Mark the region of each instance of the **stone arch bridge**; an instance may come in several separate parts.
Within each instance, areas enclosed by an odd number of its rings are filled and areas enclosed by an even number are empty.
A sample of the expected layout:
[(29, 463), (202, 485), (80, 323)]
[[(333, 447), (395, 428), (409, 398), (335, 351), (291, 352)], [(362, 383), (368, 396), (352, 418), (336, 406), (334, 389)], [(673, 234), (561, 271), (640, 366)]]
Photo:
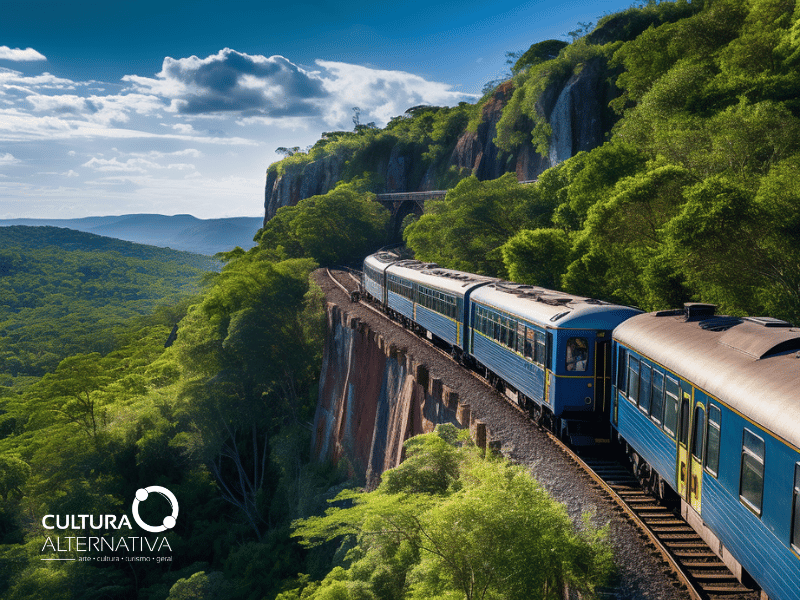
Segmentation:
[(439, 190), (435, 191), (411, 192), (388, 193), (378, 194), (376, 200), (391, 212), (391, 226), (395, 237), (399, 237), (400, 233), (400, 226), (404, 218), (410, 214), (415, 214), (420, 217), (423, 214), (425, 202), (429, 200), (443, 200), (448, 190)]

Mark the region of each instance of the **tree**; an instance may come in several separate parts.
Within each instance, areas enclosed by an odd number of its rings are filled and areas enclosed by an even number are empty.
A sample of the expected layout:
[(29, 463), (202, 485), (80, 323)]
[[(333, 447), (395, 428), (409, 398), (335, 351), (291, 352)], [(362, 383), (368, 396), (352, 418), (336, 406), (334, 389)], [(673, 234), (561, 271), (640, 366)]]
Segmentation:
[(425, 214), (417, 221), (409, 225), (404, 232), (403, 236), (408, 246), (412, 248), (419, 259), (438, 263), (451, 268), (489, 275), (506, 275), (501, 248), (505, 241), (529, 222), (527, 218), (538, 213), (549, 216), (549, 208), (533, 186), (528, 187), (518, 184), (515, 174), (507, 174), (497, 180), (481, 182), (473, 176), (463, 180), (441, 201), (427, 203)]
[(569, 262), (572, 244), (567, 233), (558, 229), (537, 229), (535, 230), (523, 230), (511, 238), (502, 246), (503, 260), (511, 280), (522, 283), (544, 287), (550, 289), (561, 289), (561, 275), (565, 272)]
[(176, 344), (184, 371), (181, 417), (190, 423), (192, 429), (181, 437), (180, 444), (206, 465), (217, 481), (223, 498), (237, 508), (259, 540), (268, 515), (271, 468), (271, 437), (287, 422), (297, 427), (301, 418), (306, 418), (314, 399), (309, 397), (318, 364), (322, 317), (309, 295), (309, 275), (316, 265), (310, 259), (296, 259), (274, 264), (250, 254), (234, 259), (226, 265), (216, 285), (189, 315)]
[[(540, 485), (522, 468), (497, 459), (481, 457), (474, 447), (447, 442), (456, 438), (453, 426), (439, 426), (435, 433), (418, 436), (406, 442), (407, 459), (399, 467), (384, 474), (384, 480), (373, 493), (342, 492), (324, 517), (314, 517), (295, 523), (295, 532), (308, 546), (343, 536), (356, 536), (357, 543), (350, 555), (352, 564), (346, 569), (335, 569), (304, 598), (328, 598), (332, 590), (341, 589), (341, 597), (388, 598), (506, 598), (512, 600), (532, 598), (561, 598), (566, 584), (577, 590), (590, 590), (609, 573), (610, 555), (602, 534), (585, 522), (583, 531), (575, 531), (563, 506), (552, 501)], [(346, 596), (346, 592), (359, 588), (361, 596)]]
[(56, 413), (60, 414), (67, 421), (79, 425), (90, 438), (96, 439), (101, 415), (99, 410), (104, 400), (98, 392), (112, 380), (101, 361), (101, 355), (97, 353), (75, 355), (62, 360), (55, 372), (44, 377), (41, 383), (37, 388)]
[(360, 192), (355, 184), (341, 184), (333, 190), (323, 195), (315, 196), (300, 201), (296, 206), (280, 208), (275, 217), (268, 222), (262, 232), (259, 243), (261, 248), (279, 260), (290, 258), (311, 257), (323, 266), (346, 264), (361, 260), (364, 256), (385, 243), (390, 215), (386, 209), (374, 201), (374, 194)]

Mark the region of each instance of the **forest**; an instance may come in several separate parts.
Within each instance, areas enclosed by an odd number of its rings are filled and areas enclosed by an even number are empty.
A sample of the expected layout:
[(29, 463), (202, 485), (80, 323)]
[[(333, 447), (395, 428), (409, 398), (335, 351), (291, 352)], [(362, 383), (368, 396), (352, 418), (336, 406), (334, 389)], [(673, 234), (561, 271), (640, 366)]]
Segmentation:
[[(455, 431), (446, 428), (406, 443), (406, 463), (385, 475), (376, 490), (360, 490), (337, 465), (310, 463), (310, 423), (315, 408), (325, 319), (323, 297), (309, 276), (319, 265), (358, 264), (365, 254), (389, 242), (389, 213), (373, 200), (384, 184), (376, 170), (391, 148), (404, 143), (417, 157), (411, 179), (434, 173), (438, 187), (450, 190), (444, 200), (428, 204), (424, 216), (404, 222), (403, 238), (419, 259), (651, 309), (674, 307), (689, 299), (717, 303), (722, 313), (771, 315), (800, 323), (800, 204), (797, 197), (800, 156), (800, 14), (793, 0), (723, 0), (652, 2), (604, 18), (570, 43), (548, 40), (517, 54), (503, 89), (510, 90), (494, 143), (510, 157), (527, 141), (546, 154), (552, 131), (537, 107), (544, 91), (596, 61), (615, 90), (607, 141), (542, 173), (535, 184), (520, 184), (513, 173), (490, 181), (448, 166), (446, 158), (462, 132), (477, 128), (494, 89), (479, 102), (449, 108), (417, 107), (381, 128), (357, 123), (354, 132), (329, 132), (314, 146), (269, 167), (277, 175), (326, 156), (341, 156), (345, 166), (336, 188), (277, 211), (250, 250), (232, 249), (215, 261), (63, 231), (0, 228), (0, 512), (0, 596), (7, 598), (253, 599), (554, 598), (565, 581), (588, 597), (612, 570), (604, 531), (571, 522), (531, 478), (496, 457), (482, 455)], [(44, 515), (128, 515), (138, 489), (163, 485), (181, 501), (177, 524), (163, 535), (172, 551), (165, 562), (43, 561)], [(500, 557), (536, 554), (539, 542), (564, 549), (555, 562), (542, 555), (542, 569), (518, 570), (521, 562)], [(62, 537), (83, 535), (72, 524), (56, 533)], [(146, 521), (164, 507), (142, 505)], [(99, 557), (72, 549), (64, 558)]]

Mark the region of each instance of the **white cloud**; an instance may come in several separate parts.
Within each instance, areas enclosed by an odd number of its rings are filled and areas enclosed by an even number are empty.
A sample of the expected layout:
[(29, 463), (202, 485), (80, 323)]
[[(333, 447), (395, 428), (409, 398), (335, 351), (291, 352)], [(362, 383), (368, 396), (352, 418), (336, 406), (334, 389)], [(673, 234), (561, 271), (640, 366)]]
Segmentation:
[(93, 169), (100, 172), (114, 172), (147, 173), (147, 168), (159, 168), (158, 164), (140, 158), (130, 159), (124, 162), (120, 162), (117, 158), (107, 159), (99, 159), (95, 157), (83, 164), (82, 166)]
[(123, 123), (128, 121), (131, 113), (143, 115), (152, 115), (162, 111), (165, 107), (162, 101), (157, 97), (137, 94), (83, 97), (65, 94), (53, 96), (38, 94), (31, 94), (26, 97), (27, 102), (32, 106), (34, 111), (58, 115), (71, 115), (78, 116), (95, 123), (109, 124), (114, 122)]
[(9, 153), (0, 154), (0, 166), (2, 166), (14, 164), (18, 164), (20, 161), (11, 154)]
[(379, 70), (345, 63), (317, 60), (316, 64), (324, 70), (323, 78), (324, 86), (333, 100), (328, 106), (324, 117), (327, 124), (340, 126), (347, 123), (352, 117), (352, 106), (358, 106), (362, 111), (362, 121), (376, 120), (381, 123), (386, 123), (394, 116), (401, 114), (410, 107), (422, 104), (445, 105), (452, 105), (461, 101), (475, 99), (476, 96), (453, 90), (452, 86), (442, 83), (429, 81), (417, 75), (401, 71)]
[(52, 75), (46, 72), (40, 75), (32, 76), (27, 76), (20, 72), (10, 69), (4, 68), (0, 68), (0, 85), (8, 89), (15, 89), (26, 92), (35, 89), (75, 89), (78, 84), (68, 79), (60, 78)]
[(18, 48), (12, 49), (7, 46), (0, 46), (0, 60), (21, 61), (47, 61), (46, 57), (37, 51), (30, 47), (24, 50)]
[(132, 83), (135, 90), (157, 95), (171, 100), (171, 110), (182, 114), (197, 115), (212, 113), (241, 113), (251, 111), (289, 116), (313, 115), (318, 112), (313, 100), (327, 97), (319, 78), (281, 56), (264, 57), (259, 55), (253, 56), (226, 48), (213, 55), (201, 59), (196, 56), (179, 59), (168, 57), (164, 59), (161, 71), (153, 78), (130, 75), (123, 77), (123, 81)]
[(351, 108), (355, 105), (362, 107), (364, 120), (385, 123), (411, 106), (422, 104), (452, 105), (460, 101), (475, 99), (476, 96), (453, 90), (449, 85), (430, 81), (408, 72), (381, 70), (344, 63), (319, 60), (315, 63), (319, 70), (308, 70), (293, 63), (281, 56), (252, 56), (226, 48), (214, 55), (201, 59), (196, 56), (181, 59), (165, 58), (160, 72), (153, 78), (129, 75), (122, 79), (132, 85), (132, 90), (147, 95), (157, 95), (169, 101), (169, 111), (197, 117), (210, 115), (237, 114), (239, 125), (263, 125), (294, 129), (301, 127), (303, 120), (322, 118), (328, 126), (347, 126), (352, 116)]
[(132, 152), (130, 155), (136, 157), (162, 158), (167, 157), (190, 156), (190, 157), (199, 158), (204, 156), (202, 152), (196, 149), (188, 148), (178, 151), (170, 152), (150, 151), (143, 153)]
[(142, 130), (111, 127), (99, 123), (83, 120), (78, 116), (71, 118), (51, 116), (37, 116), (14, 109), (0, 109), (0, 142), (19, 142), (78, 139), (137, 139), (148, 138), (168, 140), (178, 140), (219, 145), (245, 145), (254, 146), (259, 145), (259, 141), (238, 137), (225, 137), (221, 135), (210, 135), (192, 136), (176, 134), (160, 134)]
[(163, 169), (174, 170), (196, 170), (195, 165), (186, 163), (172, 163), (164, 165), (144, 157), (145, 156), (152, 158), (160, 158), (172, 156), (186, 156), (184, 152), (168, 153), (151, 152), (144, 154), (132, 154), (133, 158), (122, 161), (118, 158), (107, 159), (94, 157), (81, 166), (89, 168), (99, 172), (118, 172), (146, 174), (151, 170), (159, 170)]

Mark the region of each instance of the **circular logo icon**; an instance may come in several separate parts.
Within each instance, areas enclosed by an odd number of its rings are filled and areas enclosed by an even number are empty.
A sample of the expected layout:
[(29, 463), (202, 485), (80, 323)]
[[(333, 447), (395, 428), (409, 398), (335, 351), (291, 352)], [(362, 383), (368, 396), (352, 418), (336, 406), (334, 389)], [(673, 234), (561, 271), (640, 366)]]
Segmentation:
[[(157, 533), (165, 531), (175, 526), (179, 510), (178, 502), (175, 496), (166, 488), (159, 486), (150, 486), (137, 491), (132, 507), (132, 511), (135, 522), (144, 530), (153, 533)], [(172, 511), (171, 515), (166, 516), (160, 526), (151, 526), (144, 522), (139, 515), (139, 504), (147, 499), (151, 492), (160, 493), (170, 504)]]

